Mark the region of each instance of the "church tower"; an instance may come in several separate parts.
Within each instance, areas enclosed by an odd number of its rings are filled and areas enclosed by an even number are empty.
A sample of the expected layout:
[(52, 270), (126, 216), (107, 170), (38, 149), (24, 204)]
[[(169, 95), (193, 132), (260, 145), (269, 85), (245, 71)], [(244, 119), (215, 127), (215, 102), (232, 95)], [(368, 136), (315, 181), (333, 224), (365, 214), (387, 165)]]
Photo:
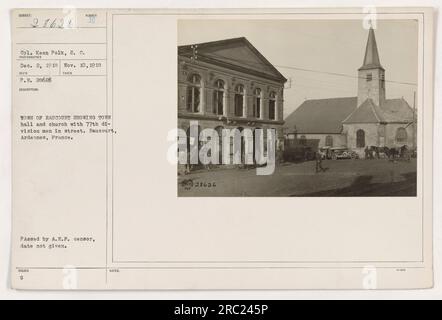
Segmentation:
[(373, 28), (370, 27), (366, 48), (363, 65), (358, 71), (358, 107), (367, 99), (371, 98), (376, 105), (381, 106), (385, 100), (385, 69), (381, 66), (374, 32)]

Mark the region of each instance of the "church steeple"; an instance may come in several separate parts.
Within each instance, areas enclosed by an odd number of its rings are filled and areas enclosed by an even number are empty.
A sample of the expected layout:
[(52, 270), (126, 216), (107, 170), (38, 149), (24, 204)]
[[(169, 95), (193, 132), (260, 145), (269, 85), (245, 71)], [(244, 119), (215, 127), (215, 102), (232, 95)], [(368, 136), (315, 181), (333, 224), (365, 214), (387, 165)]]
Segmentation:
[(383, 69), (380, 63), (380, 62), (377, 45), (374, 30), (372, 27), (369, 30), (368, 40), (367, 41), (366, 48), (363, 65), (359, 70), (366, 69), (378, 68), (382, 68)]
[(385, 99), (385, 71), (380, 62), (378, 50), (374, 30), (371, 26), (369, 30), (363, 64), (358, 70), (358, 75), (359, 79), (358, 84), (358, 106), (365, 102), (368, 99), (372, 99), (374, 103), (381, 107)]

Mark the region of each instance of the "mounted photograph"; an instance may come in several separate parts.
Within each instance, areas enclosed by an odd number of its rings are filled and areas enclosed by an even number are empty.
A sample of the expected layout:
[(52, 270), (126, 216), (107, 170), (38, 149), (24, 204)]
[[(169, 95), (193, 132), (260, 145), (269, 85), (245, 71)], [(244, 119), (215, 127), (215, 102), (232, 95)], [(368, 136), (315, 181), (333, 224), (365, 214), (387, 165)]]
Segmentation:
[[(435, 10), (428, 8), (370, 6), (357, 8), (325, 8), (169, 9), (74, 9), (76, 19), (69, 20), (64, 9), (18, 9), (11, 11), (11, 158), (11, 232), (9, 280), (13, 290), (219, 290), (395, 290), (424, 289), (433, 287), (433, 162)], [(185, 308), (177, 308), (175, 315), (188, 313)]]
[(178, 132), (178, 196), (189, 197), (415, 197), (417, 193), (418, 133), (418, 24), (416, 20), (239, 20), (184, 19), (178, 21), (177, 74), (178, 99), (177, 104)]

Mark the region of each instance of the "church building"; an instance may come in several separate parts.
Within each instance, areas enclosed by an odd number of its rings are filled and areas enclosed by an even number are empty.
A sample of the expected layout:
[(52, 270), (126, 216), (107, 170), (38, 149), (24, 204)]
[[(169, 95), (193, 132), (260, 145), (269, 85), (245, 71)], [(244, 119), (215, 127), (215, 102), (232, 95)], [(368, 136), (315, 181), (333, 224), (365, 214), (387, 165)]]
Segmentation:
[(326, 146), (335, 147), (345, 146), (363, 156), (365, 146), (392, 147), (399, 147), (406, 145), (410, 148), (414, 148), (416, 144), (416, 125), (415, 112), (404, 98), (392, 99), (386, 99), (385, 76), (385, 69), (381, 66), (374, 30), (370, 28), (363, 64), (358, 70), (358, 92), (356, 97), (332, 98), (326, 99), (306, 100), (291, 114), (286, 118), (284, 127), (286, 136), (295, 136), (299, 139), (318, 139), (320, 147)]

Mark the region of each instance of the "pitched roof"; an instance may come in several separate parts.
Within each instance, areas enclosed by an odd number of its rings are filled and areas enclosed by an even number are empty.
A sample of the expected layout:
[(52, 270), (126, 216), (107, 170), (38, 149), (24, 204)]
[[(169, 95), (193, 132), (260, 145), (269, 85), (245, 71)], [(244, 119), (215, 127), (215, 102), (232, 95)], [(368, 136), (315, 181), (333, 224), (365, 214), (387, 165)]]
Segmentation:
[(398, 99), (388, 99), (384, 101), (381, 105), (380, 109), (382, 118), (386, 122), (409, 122), (415, 120), (415, 112), (404, 98), (400, 98)]
[(345, 119), (344, 119), (343, 123), (378, 123), (383, 121), (380, 116), (376, 106), (372, 99), (367, 99), (357, 108)]
[(372, 99), (367, 99), (344, 120), (343, 123), (389, 123), (393, 122), (406, 123), (413, 121), (414, 117), (413, 115), (414, 111), (404, 99), (400, 98), (401, 99), (386, 99), (379, 107), (374, 103)]
[(288, 81), (245, 37), (244, 37), (235, 38), (180, 46), (178, 48), (178, 54), (182, 56), (191, 57), (193, 56), (195, 47), (198, 62), (199, 60), (229, 68), (236, 69), (240, 71), (266, 77), (279, 82), (284, 82)]
[(371, 69), (376, 68), (383, 68), (380, 63), (380, 61), (377, 46), (375, 35), (373, 28), (370, 28), (367, 43), (366, 48), (363, 65), (359, 70)]
[(286, 118), (284, 127), (288, 129), (295, 129), (299, 133), (341, 133), (342, 127), (342, 121), (351, 113), (356, 109), (357, 103), (357, 97), (345, 97), (343, 98), (335, 98), (312, 100), (306, 100), (294, 111)]

